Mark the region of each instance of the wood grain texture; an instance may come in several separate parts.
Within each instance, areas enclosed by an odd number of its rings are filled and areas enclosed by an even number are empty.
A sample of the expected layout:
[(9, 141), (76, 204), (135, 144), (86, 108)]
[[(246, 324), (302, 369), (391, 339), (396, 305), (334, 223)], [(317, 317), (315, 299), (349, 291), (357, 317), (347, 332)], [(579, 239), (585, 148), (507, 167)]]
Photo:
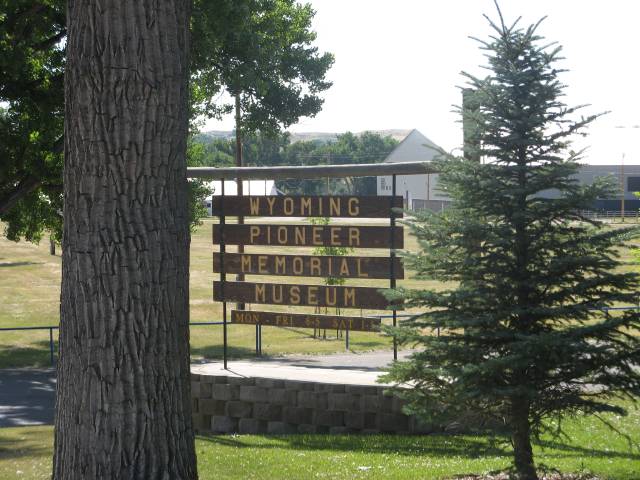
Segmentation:
[[(296, 306), (310, 306), (348, 308), (387, 309), (391, 304), (379, 288), (371, 287), (281, 284), (269, 283), (231, 282), (224, 282), (224, 288), (221, 281), (213, 281), (213, 301), (233, 301), (249, 303)], [(396, 308), (401, 309), (399, 303)]]
[(127, 479), (174, 479), (189, 480), (197, 478), (191, 414), (189, 348), (189, 239), (186, 170), (186, 143), (188, 123), (189, 0), (68, 0), (68, 32), (65, 80), (65, 153), (64, 182), (65, 194), (61, 308), (60, 353), (58, 367), (53, 478), (58, 480)]
[[(228, 224), (224, 226), (224, 240), (226, 244), (232, 245), (289, 246), (308, 246), (312, 247), (325, 246), (339, 246), (357, 248), (390, 248), (391, 242), (391, 227), (379, 226), (347, 226), (287, 225), (255, 224), (246, 225)], [(400, 249), (404, 248), (403, 227), (394, 227), (395, 248)], [(213, 243), (219, 243), (222, 239), (220, 225), (212, 225)]]
[[(375, 279), (388, 279), (390, 275), (390, 265), (391, 259), (387, 257), (320, 256), (316, 255), (279, 255), (224, 253), (224, 273), (237, 274), (275, 275), (305, 277), (323, 277), (346, 278)], [(394, 258), (394, 273), (397, 279), (404, 279), (404, 271), (400, 259)], [(221, 254), (213, 252), (213, 273), (221, 273)]]
[(271, 326), (305, 328), (336, 329), (354, 331), (380, 331), (381, 320), (378, 318), (330, 315), (306, 314), (297, 314), (278, 312), (254, 311), (242, 311), (232, 310), (231, 315), (231, 323), (248, 324), (257, 324), (265, 326)]
[[(302, 196), (280, 195), (278, 196), (227, 196), (224, 201), (224, 214), (232, 216), (242, 215), (247, 216), (307, 217), (385, 218), (391, 217), (392, 209), (403, 209), (403, 199), (400, 195), (395, 197), (375, 196)], [(212, 201), (212, 215), (222, 215), (220, 196), (213, 196)], [(402, 211), (395, 211), (396, 218), (402, 218)]]

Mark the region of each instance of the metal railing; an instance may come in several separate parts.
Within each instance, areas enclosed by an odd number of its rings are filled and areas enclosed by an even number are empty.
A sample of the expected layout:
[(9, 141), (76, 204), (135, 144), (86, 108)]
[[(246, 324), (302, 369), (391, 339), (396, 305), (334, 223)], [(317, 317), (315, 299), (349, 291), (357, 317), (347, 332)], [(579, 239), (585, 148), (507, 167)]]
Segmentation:
[[(55, 366), (55, 344), (53, 336), (53, 330), (58, 330), (59, 326), (29, 326), (25, 327), (0, 327), (0, 332), (5, 331), (22, 331), (49, 330), (49, 353), (51, 366)], [(601, 311), (608, 314), (608, 312), (630, 310), (640, 310), (640, 305), (635, 306), (607, 307), (593, 310), (597, 311)], [(218, 321), (216, 322), (190, 322), (189, 326), (222, 326), (224, 322)], [(261, 345), (262, 341), (261, 336), (261, 329), (259, 329), (259, 335), (256, 344), (256, 356), (261, 356)], [(345, 347), (347, 351), (350, 347), (349, 330), (345, 330)], [(369, 315), (369, 317), (377, 318), (382, 321), (386, 318), (392, 319), (393, 315)], [(413, 317), (419, 314), (397, 314), (396, 318), (404, 318)], [(440, 336), (440, 329), (438, 328), (435, 335)], [(283, 329), (288, 327), (279, 327)]]

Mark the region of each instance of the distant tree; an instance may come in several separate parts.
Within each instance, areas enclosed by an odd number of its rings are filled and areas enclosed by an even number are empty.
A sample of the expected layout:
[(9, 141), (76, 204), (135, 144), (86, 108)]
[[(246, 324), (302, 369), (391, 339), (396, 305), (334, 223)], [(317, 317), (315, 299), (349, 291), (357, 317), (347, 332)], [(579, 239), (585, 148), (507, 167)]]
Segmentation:
[(232, 111), (233, 104), (218, 105), (215, 99), (222, 88), (232, 97), (239, 96), (241, 113), (240, 126), (244, 134), (259, 132), (274, 134), (294, 123), (302, 116), (313, 116), (319, 112), (324, 101), (318, 95), (332, 85), (325, 77), (334, 60), (330, 53), (319, 53), (314, 43), (316, 35), (310, 26), (315, 13), (309, 4), (300, 4), (293, 0), (200, 0), (195, 3), (192, 30), (196, 42), (193, 50), (194, 86), (194, 104), (198, 106), (198, 113), (213, 116)]
[(60, 338), (55, 425), (53, 479), (197, 479), (191, 412), (189, 341), (189, 226), (186, 160), (189, 106), (188, 69), (190, 1), (130, 2), (119, 0), (68, 0), (67, 69), (65, 73), (65, 151), (64, 182), (65, 195)]
[[(322, 101), (319, 94), (331, 85), (324, 77), (333, 62), (332, 54), (320, 54), (313, 44), (315, 36), (310, 24), (314, 14), (309, 5), (301, 5), (291, 0), (195, 0), (191, 24), (193, 42), (190, 61), (192, 134), (197, 132), (198, 120), (208, 117), (217, 117), (231, 110), (231, 104), (220, 103), (220, 92), (239, 92), (242, 109), (242, 127), (248, 132), (258, 131), (271, 134), (295, 122), (302, 116), (313, 116), (321, 109)], [(66, 51), (65, 0), (0, 0), (0, 104), (7, 104), (0, 116), (0, 218), (5, 224), (8, 239), (38, 241), (46, 229), (52, 231), (56, 240), (61, 237), (62, 219), (63, 81)], [(202, 161), (223, 165), (227, 158), (212, 159), (190, 147), (188, 160), (191, 165), (200, 165)], [(191, 210), (196, 216), (201, 198), (200, 183), (191, 184), (194, 205)], [(199, 217), (193, 216), (192, 225)]]
[[(537, 32), (539, 24), (525, 28), (504, 25), (500, 16), (500, 24), (490, 23), (495, 35), (481, 45), (488, 58), (489, 77), (481, 78), (466, 74), (480, 108), (475, 113), (484, 165), (471, 159), (450, 158), (439, 161), (440, 184), (453, 200), (452, 207), (439, 214), (423, 212), (409, 223), (421, 246), (421, 254), (408, 255), (404, 264), (421, 278), (449, 282), (443, 289), (399, 290), (407, 306), (422, 311), (392, 331), (399, 343), (422, 347), (407, 360), (394, 364), (385, 380), (401, 383), (413, 382), (414, 388), (397, 391), (409, 401), (408, 410), (435, 421), (487, 421), (484, 426), (510, 435), (517, 478), (525, 480), (537, 479), (530, 439), (544, 431), (562, 432), (562, 418), (574, 414), (627, 413), (614, 398), (640, 396), (640, 344), (638, 311), (626, 311), (610, 316), (601, 310), (616, 304), (636, 304), (639, 275), (621, 270), (617, 250), (635, 230), (609, 230), (579, 214), (598, 197), (607, 198), (614, 186), (599, 182), (583, 187), (571, 176), (578, 172), (579, 154), (567, 152), (571, 136), (581, 132), (596, 116), (571, 120), (578, 107), (568, 107), (560, 100), (565, 89), (559, 78), (560, 47), (546, 43)], [(561, 193), (558, 199), (544, 198), (537, 194), (552, 188)], [(431, 335), (438, 328), (441, 336)]]

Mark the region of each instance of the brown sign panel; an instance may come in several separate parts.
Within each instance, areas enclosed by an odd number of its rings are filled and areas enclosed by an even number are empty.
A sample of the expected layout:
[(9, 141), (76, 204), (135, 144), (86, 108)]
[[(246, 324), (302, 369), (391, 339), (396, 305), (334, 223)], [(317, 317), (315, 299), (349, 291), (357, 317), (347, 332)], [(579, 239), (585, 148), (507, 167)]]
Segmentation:
[[(235, 245), (290, 246), (304, 247), (333, 246), (360, 248), (391, 248), (390, 231), (391, 227), (377, 226), (336, 226), (247, 224), (243, 225), (227, 224), (224, 228), (224, 243)], [(394, 227), (394, 248), (404, 248), (402, 227)], [(220, 225), (213, 225), (213, 243), (221, 242)]]
[[(403, 208), (403, 199), (400, 195), (395, 197), (383, 196), (224, 196), (224, 214), (234, 216), (266, 216), (289, 217), (337, 217), (360, 218), (387, 218), (391, 216), (392, 200), (394, 208)], [(212, 198), (212, 215), (221, 215), (221, 196)], [(396, 212), (396, 217), (402, 217), (402, 212)]]
[[(390, 265), (391, 259), (387, 257), (358, 257), (336, 256), (288, 255), (277, 255), (234, 253), (224, 253), (224, 265), (225, 273), (236, 274), (276, 275), (291, 276), (378, 279), (388, 279), (390, 275)], [(404, 271), (400, 259), (394, 258), (394, 275), (396, 279), (404, 279)], [(213, 272), (217, 273), (221, 272), (221, 253), (213, 253)]]
[(231, 315), (231, 322), (241, 324), (261, 325), (285, 327), (310, 328), (337, 329), (355, 331), (379, 331), (381, 321), (377, 318), (308, 314), (294, 314), (274, 312), (256, 311), (242, 311), (232, 310)]
[(261, 304), (270, 304), (296, 306), (310, 306), (348, 308), (386, 309), (390, 304), (389, 300), (382, 294), (378, 288), (372, 287), (333, 286), (325, 285), (302, 285), (242, 282), (224, 282), (224, 297), (222, 293), (222, 281), (213, 281), (213, 301), (231, 301)]

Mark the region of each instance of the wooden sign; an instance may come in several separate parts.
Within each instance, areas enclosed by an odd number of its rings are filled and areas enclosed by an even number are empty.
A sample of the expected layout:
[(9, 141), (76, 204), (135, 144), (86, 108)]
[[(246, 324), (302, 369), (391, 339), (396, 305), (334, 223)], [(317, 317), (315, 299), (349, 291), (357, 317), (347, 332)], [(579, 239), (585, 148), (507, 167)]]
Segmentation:
[[(224, 282), (224, 297), (222, 293), (222, 281), (213, 281), (213, 301), (231, 301), (261, 304), (270, 304), (296, 306), (311, 306), (349, 308), (385, 309), (391, 304), (388, 299), (375, 287), (330, 286), (326, 285), (302, 285), (242, 282)], [(400, 304), (395, 308), (401, 308)]]
[[(391, 208), (403, 208), (403, 198), (399, 196), (393, 197), (373, 196), (224, 196), (224, 214), (232, 216), (320, 217), (376, 218), (388, 218), (391, 214)], [(212, 198), (212, 215), (222, 215), (220, 196)], [(402, 212), (397, 212), (395, 217), (402, 217)]]
[[(213, 225), (213, 243), (220, 243), (223, 239), (226, 244), (237, 245), (289, 246), (309, 247), (324, 246), (335, 246), (359, 248), (391, 248), (390, 233), (391, 227), (377, 226), (328, 226), (306, 225), (284, 225), (250, 224), (246, 225), (228, 224), (224, 226), (224, 240), (220, 234), (221, 225)], [(403, 227), (394, 227), (394, 247), (399, 249), (404, 248)]]
[[(358, 257), (336, 256), (284, 255), (251, 254), (239, 253), (224, 253), (224, 265), (225, 273), (236, 274), (276, 275), (291, 276), (316, 277), (388, 279), (390, 275), (390, 265), (391, 259), (387, 257)], [(398, 279), (404, 278), (404, 271), (400, 261), (397, 257), (394, 261), (394, 276)], [(221, 273), (220, 253), (213, 253), (213, 272)]]
[(379, 318), (344, 316), (321, 315), (313, 314), (294, 314), (274, 312), (256, 311), (243, 311), (231, 310), (231, 322), (241, 324), (261, 325), (285, 327), (335, 329), (354, 331), (379, 331), (381, 322)]

